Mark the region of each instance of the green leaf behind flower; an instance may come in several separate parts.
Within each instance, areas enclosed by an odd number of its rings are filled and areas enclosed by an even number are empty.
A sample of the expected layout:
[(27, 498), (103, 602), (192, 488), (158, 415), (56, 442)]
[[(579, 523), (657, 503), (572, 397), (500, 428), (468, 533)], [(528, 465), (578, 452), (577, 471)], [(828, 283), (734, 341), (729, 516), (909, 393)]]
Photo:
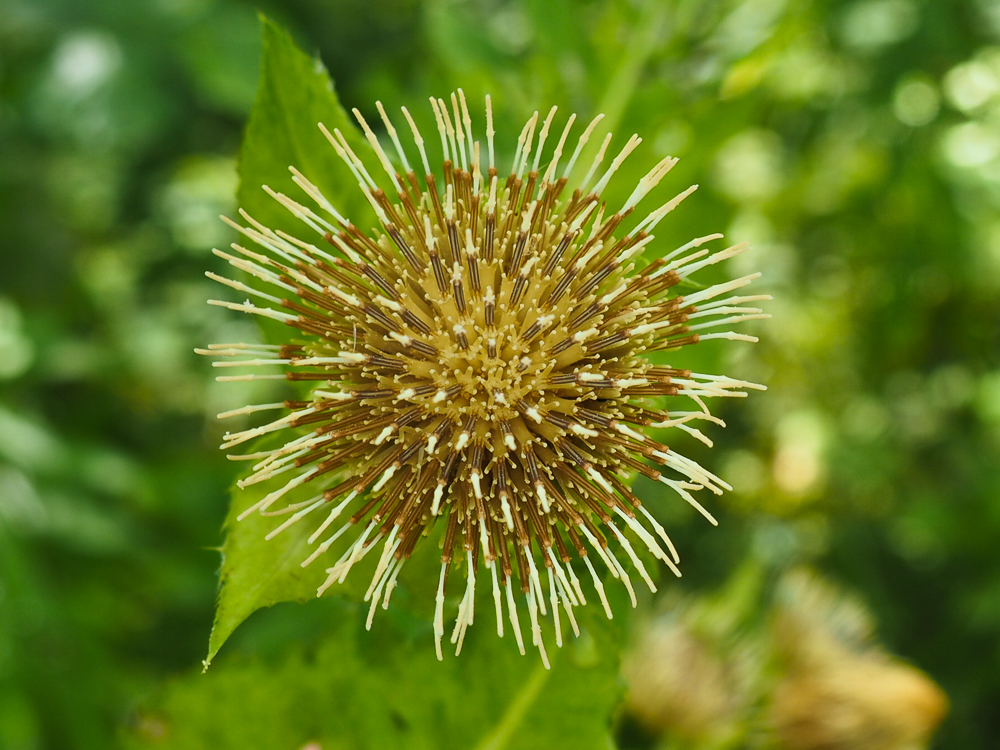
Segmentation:
[(516, 653), (509, 631), (502, 641), (495, 633), (492, 608), (476, 608), (477, 622), (469, 631), (460, 657), (446, 653), (443, 663), (436, 660), (427, 623), (415, 628), (392, 613), (380, 613), (372, 632), (364, 632), (365, 607), (324, 599), (296, 612), (303, 617), (316, 616), (323, 622), (324, 636), (314, 645), (296, 645), (274, 658), (226, 657), (208, 674), (191, 674), (170, 684), (152, 705), (138, 711), (126, 747), (240, 749), (250, 747), (301, 748), (314, 741), (324, 750), (339, 748), (447, 748), (483, 750), (573, 748), (582, 750), (611, 748), (610, 719), (622, 691), (617, 678), (621, 628), (600, 616), (581, 618), (582, 636), (549, 651), (553, 669), (547, 671), (532, 648), (524, 658)]
[(367, 154), (369, 147), (354, 122), (340, 104), (332, 82), (321, 62), (300, 50), (290, 36), (271, 21), (261, 16), (262, 63), (259, 86), (241, 147), (238, 168), (240, 183), (237, 195), (239, 205), (258, 221), (273, 229), (280, 229), (313, 243), (322, 242), (322, 238), (264, 191), (263, 184), (315, 209), (315, 204), (293, 180), (289, 167), (294, 166), (316, 185), (337, 209), (363, 230), (372, 224), (373, 214), (352, 173), (338, 156), (317, 125), (322, 122), (330, 132), (339, 129), (362, 161), (371, 161)]
[[(254, 219), (275, 230), (283, 230), (312, 243), (324, 244), (323, 238), (264, 191), (263, 184), (315, 209), (311, 200), (293, 180), (288, 166), (296, 166), (344, 214), (364, 228), (372, 213), (353, 176), (317, 126), (321, 121), (331, 132), (337, 127), (361, 158), (368, 147), (339, 102), (332, 83), (321, 63), (302, 52), (285, 31), (261, 16), (262, 65), (259, 86), (242, 145), (239, 162), (238, 204)], [(266, 518), (255, 513), (239, 522), (238, 514), (283, 484), (289, 478), (285, 474), (272, 481), (232, 491), (220, 575), (220, 592), (207, 661), (211, 660), (238, 625), (256, 610), (284, 601), (305, 601), (314, 597), (318, 586), (326, 579), (324, 562), (333, 562), (339, 554), (336, 546), (306, 570), (299, 565), (315, 547), (306, 541), (316, 524), (295, 524), (270, 541), (264, 537), (286, 517)], [(285, 343), (295, 337), (287, 326), (262, 320), (264, 337), (273, 343)], [(339, 589), (356, 596), (360, 579), (356, 575)], [(304, 499), (315, 493), (309, 487), (307, 491), (290, 495), (291, 501)], [(248, 451), (263, 450), (265, 443), (258, 443)], [(278, 445), (273, 439), (265, 444), (272, 449)]]
[[(288, 480), (283, 476), (242, 489), (235, 485), (231, 492), (231, 505), (225, 524), (225, 538), (220, 576), (220, 592), (210, 641), (206, 667), (235, 629), (256, 610), (286, 601), (307, 601), (315, 597), (317, 589), (326, 578), (324, 560), (335, 561), (339, 556), (339, 549), (331, 549), (324, 558), (305, 568), (300, 565), (316, 547), (307, 542), (316, 524), (295, 523), (269, 541), (266, 536), (288, 517), (266, 517), (254, 512), (240, 522), (238, 516)], [(277, 447), (274, 438), (268, 441), (257, 441), (252, 447), (261, 449)], [(300, 493), (289, 493), (292, 502), (309, 495)], [(344, 582), (347, 587), (355, 586), (356, 577)]]

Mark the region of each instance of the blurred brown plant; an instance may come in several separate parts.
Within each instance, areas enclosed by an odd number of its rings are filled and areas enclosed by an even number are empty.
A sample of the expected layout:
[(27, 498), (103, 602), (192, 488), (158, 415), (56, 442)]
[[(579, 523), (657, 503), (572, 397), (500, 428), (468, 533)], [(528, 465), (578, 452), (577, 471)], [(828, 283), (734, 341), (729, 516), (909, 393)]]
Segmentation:
[(683, 616), (659, 618), (648, 623), (635, 646), (623, 663), (623, 670), (630, 687), (628, 709), (644, 728), (656, 734), (668, 734), (696, 747), (713, 746), (734, 732), (739, 720), (743, 696), (732, 666)]
[(658, 616), (644, 624), (622, 666), (630, 691), (626, 710), (646, 730), (663, 738), (672, 747), (702, 750), (741, 746), (752, 740), (756, 746), (784, 750), (918, 750), (925, 747), (947, 712), (948, 700), (943, 691), (923, 672), (884, 652), (875, 642), (873, 619), (861, 603), (817, 575), (800, 569), (787, 573), (778, 581), (765, 625), (754, 626), (754, 612), (765, 606), (761, 571), (752, 564), (738, 572), (720, 594), (671, 603), (671, 614)]
[(874, 641), (871, 619), (861, 605), (814, 575), (797, 570), (782, 581), (774, 626), (774, 644), (784, 666), (783, 676), (775, 690), (769, 720), (783, 747), (789, 750), (914, 750), (925, 747), (948, 710), (948, 699), (942, 690), (923, 672), (882, 651)]

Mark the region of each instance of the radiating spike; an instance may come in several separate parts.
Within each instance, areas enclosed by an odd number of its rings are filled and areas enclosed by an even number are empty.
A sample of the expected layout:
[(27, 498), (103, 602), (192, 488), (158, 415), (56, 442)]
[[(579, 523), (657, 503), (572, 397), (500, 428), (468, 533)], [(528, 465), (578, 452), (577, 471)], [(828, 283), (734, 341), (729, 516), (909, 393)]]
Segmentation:
[(518, 648), (521, 655), (525, 655), (525, 650), (520, 629), (517, 613), (517, 608), (513, 596), (510, 577), (508, 576), (505, 582), (505, 586), (507, 594), (507, 598), (508, 610), (511, 626), (514, 633)]
[[(563, 178), (568, 179), (572, 172), (578, 158), (583, 149), (597, 125), (603, 118), (604, 114), (598, 114), (590, 123), (581, 135), (568, 163), (563, 173)], [(580, 186), (585, 185), (585, 180)]]
[(411, 168), (397, 133), (380, 101), (376, 101), (376, 106), (389, 136), (393, 143), (401, 163), (405, 172), (410, 172)]
[[(601, 194), (613, 175), (618, 169), (632, 151), (638, 146), (642, 139), (637, 135), (633, 135), (613, 161), (611, 165), (592, 190), (591, 192), (597, 195)], [(627, 203), (623, 210), (629, 208)]]
[(603, 161), (607, 149), (612, 139), (612, 134), (608, 133), (603, 141), (597, 153), (594, 158), (592, 163), (581, 184), (581, 189), (584, 193), (597, 194), (594, 190), (588, 190), (587, 187), (595, 172)]
[(424, 147), (424, 142), (419, 130), (405, 106), (401, 110), (411, 129), (412, 136), (420, 154), (425, 175), (433, 174), (431, 170)]

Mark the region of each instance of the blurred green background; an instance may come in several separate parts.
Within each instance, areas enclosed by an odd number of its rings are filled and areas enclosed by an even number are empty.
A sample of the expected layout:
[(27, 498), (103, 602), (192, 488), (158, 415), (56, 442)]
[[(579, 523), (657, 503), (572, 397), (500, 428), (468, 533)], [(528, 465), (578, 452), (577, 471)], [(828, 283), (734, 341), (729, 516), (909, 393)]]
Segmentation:
[(0, 748), (106, 748), (168, 677), (195, 669), (205, 654), (213, 609), (221, 530), (235, 468), (216, 449), (222, 430), (213, 415), (253, 399), (251, 390), (217, 384), (193, 347), (252, 336), (252, 323), (203, 304), (218, 292), (202, 273), (219, 265), (209, 250), (231, 240), (217, 214), (233, 210), (240, 131), (253, 100), (259, 57), (256, 9), (265, 11), (326, 63), (344, 104), (372, 115), (376, 99), (422, 111), (427, 98), (462, 86), (474, 102), (490, 91), (511, 124), (552, 103), (587, 116), (603, 110), (621, 140), (636, 131), (646, 139), (634, 161), (679, 155), (670, 186), (702, 185), (664, 230), (675, 240), (718, 230), (756, 245), (731, 271), (763, 270), (761, 289), (775, 295), (760, 345), (720, 348), (720, 365), (727, 374), (769, 384), (770, 391), (721, 409), (729, 429), (712, 431), (713, 451), (691, 441), (684, 450), (735, 485), (714, 507), (723, 527), (712, 530), (688, 513), (670, 519), (685, 558), (685, 591), (712, 591), (750, 558), (775, 571), (806, 562), (864, 597), (889, 649), (928, 672), (947, 692), (953, 705), (934, 747), (995, 748), (1000, 741), (1000, 292), (1000, 1), (858, 0), (847, 2), (776, 0), (357, 0), (242, 3), (235, 0), (0, 0)]

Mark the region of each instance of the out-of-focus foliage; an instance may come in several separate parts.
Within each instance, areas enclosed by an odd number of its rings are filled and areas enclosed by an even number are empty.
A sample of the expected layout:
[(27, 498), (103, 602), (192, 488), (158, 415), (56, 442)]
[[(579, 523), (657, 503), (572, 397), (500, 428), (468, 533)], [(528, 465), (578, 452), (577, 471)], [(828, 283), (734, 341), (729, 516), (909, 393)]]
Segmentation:
[[(585, 116), (602, 110), (620, 142), (636, 131), (645, 139), (613, 184), (617, 201), (657, 157), (670, 153), (682, 159), (661, 191), (703, 185), (661, 228), (663, 248), (717, 229), (757, 247), (734, 271), (761, 269), (774, 299), (761, 345), (704, 351), (736, 376), (768, 383), (770, 392), (727, 408), (712, 452), (693, 443), (683, 448), (736, 486), (716, 510), (723, 527), (714, 530), (642, 481), (636, 487), (668, 524), (684, 558), (684, 590), (712, 590), (749, 557), (777, 572), (804, 561), (860, 592), (871, 605), (888, 648), (928, 672), (947, 692), (952, 707), (935, 745), (963, 750), (996, 746), (1000, 695), (1000, 357), (1000, 4), (994, 1), (875, 0), (784, 2), (780, 0), (348, 0), (335, 4), (295, 0), (258, 3), (326, 62), (342, 102), (375, 121), (375, 99), (423, 112), (427, 96), (462, 86), (472, 100), (493, 93), (500, 132), (510, 132), (535, 108), (556, 104)], [(191, 349), (208, 341), (247, 340), (253, 325), (203, 304), (215, 291), (201, 272), (222, 266), (208, 251), (232, 240), (217, 214), (234, 210), (235, 154), (255, 90), (259, 44), (254, 7), (234, 0), (1, 1), (0, 6), (0, 535), (0, 747), (107, 748), (117, 733), (142, 734), (153, 704), (175, 707), (191, 695), (210, 629), (227, 491), (236, 470), (215, 451), (222, 431), (214, 413), (269, 397), (259, 383), (217, 385)], [(204, 678), (206, 694), (295, 673), (304, 659), (337, 653), (316, 623), (314, 656), (302, 656), (294, 623), (311, 616), (278, 609), (252, 618)], [(416, 635), (412, 669), (428, 658), (429, 638)], [(257, 705), (232, 698), (235, 712)]]

